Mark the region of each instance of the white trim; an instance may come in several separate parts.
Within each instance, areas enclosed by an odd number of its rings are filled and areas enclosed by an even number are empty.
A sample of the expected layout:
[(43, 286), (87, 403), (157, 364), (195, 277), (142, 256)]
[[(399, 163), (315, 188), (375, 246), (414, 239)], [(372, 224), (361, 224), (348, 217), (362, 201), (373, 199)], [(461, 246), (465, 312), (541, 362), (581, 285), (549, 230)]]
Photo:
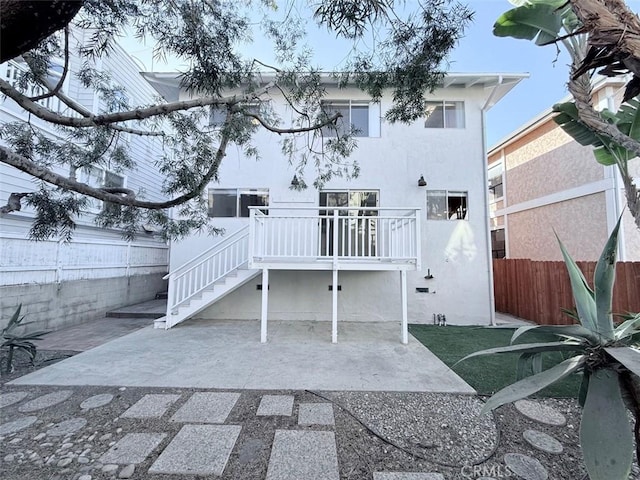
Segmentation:
[(611, 178), (601, 180), (569, 189), (547, 195), (523, 202), (498, 210), (493, 214), (496, 216), (508, 215), (561, 202), (603, 192), (613, 187)]
[(267, 343), (267, 326), (268, 304), (269, 278), (269, 269), (265, 267), (262, 271), (262, 281), (261, 304), (261, 343)]
[(402, 322), (401, 320), (401, 340), (402, 344), (408, 344), (408, 317), (407, 294), (407, 278), (406, 271), (404, 270), (400, 272), (401, 294)]

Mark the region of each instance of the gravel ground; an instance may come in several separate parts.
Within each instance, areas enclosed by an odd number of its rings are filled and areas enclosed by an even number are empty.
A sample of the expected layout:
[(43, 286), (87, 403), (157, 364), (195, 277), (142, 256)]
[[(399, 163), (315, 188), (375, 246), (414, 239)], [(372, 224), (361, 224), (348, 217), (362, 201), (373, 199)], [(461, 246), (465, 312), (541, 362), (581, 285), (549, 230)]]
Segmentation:
[[(504, 454), (517, 453), (534, 457), (546, 468), (550, 479), (579, 480), (585, 476), (578, 444), (579, 410), (575, 401), (566, 399), (544, 399), (539, 401), (562, 413), (568, 421), (565, 426), (550, 426), (525, 418), (511, 404), (498, 409), (495, 415), (478, 417), (482, 399), (470, 396), (417, 393), (274, 391), (244, 391), (225, 423), (244, 426), (222, 477), (187, 477), (192, 479), (209, 478), (260, 480), (265, 478), (275, 429), (335, 431), (341, 480), (371, 480), (374, 471), (439, 472), (448, 480), (488, 477), (500, 478), (515, 477), (504, 464)], [(0, 408), (0, 425), (27, 415), (37, 415), (36, 423), (23, 430), (0, 437), (0, 471), (4, 480), (33, 479), (87, 480), (121, 478), (169, 480), (180, 476), (147, 474), (149, 468), (183, 424), (167, 420), (197, 390), (162, 388), (9, 386), (6, 382), (33, 369), (26, 363), (19, 363), (15, 373), (1, 378), (1, 393), (28, 392), (25, 400)], [(163, 432), (168, 434), (158, 448), (130, 473), (121, 466), (112, 471), (98, 460), (118, 439), (131, 432)], [(121, 417), (122, 413), (147, 393), (175, 393), (181, 396), (161, 418), (135, 419)], [(302, 427), (296, 424), (299, 403), (329, 402), (334, 405), (335, 426)], [(293, 416), (284, 417), (260, 417), (255, 414), (263, 394), (287, 394), (295, 397)], [(33, 413), (19, 413), (19, 405), (40, 395), (60, 390), (72, 390), (71, 398), (59, 404)], [(522, 437), (526, 429), (535, 429), (553, 436), (565, 447), (562, 454), (545, 453), (530, 446)], [(67, 435), (56, 435), (53, 429), (59, 422), (83, 418), (87, 423), (75, 432)], [(115, 397), (107, 405), (89, 410), (80, 409), (81, 402), (96, 394), (110, 394)], [(42, 365), (74, 353), (42, 351), (37, 361)]]

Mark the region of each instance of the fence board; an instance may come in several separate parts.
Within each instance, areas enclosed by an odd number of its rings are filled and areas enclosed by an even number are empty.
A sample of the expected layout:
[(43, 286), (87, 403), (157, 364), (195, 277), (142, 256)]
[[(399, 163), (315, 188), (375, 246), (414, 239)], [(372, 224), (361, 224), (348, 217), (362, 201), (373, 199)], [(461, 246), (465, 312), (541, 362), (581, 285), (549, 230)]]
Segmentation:
[[(562, 308), (575, 309), (570, 282), (564, 262), (533, 261), (525, 259), (493, 259), (495, 304), (496, 311), (506, 313), (544, 325), (560, 325), (573, 323), (571, 318), (561, 312)], [(616, 282), (614, 288), (613, 313), (640, 312), (640, 262), (618, 262), (616, 270)], [(596, 262), (577, 262), (589, 284), (592, 288)]]

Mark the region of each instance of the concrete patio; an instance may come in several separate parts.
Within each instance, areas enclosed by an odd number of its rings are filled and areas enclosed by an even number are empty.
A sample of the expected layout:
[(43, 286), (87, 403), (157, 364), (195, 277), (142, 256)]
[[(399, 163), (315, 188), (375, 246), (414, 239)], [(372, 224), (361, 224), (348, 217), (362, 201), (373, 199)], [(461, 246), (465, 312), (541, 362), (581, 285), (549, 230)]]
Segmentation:
[(255, 321), (231, 321), (193, 320), (167, 331), (146, 327), (55, 364), (19, 378), (11, 383), (17, 385), (90, 385), (148, 387), (182, 387), (228, 389), (389, 391), (438, 392), (474, 394), (474, 390), (427, 349), (411, 336), (407, 346), (399, 342), (400, 326), (394, 322), (377, 323), (339, 322), (339, 343), (331, 344), (331, 322), (269, 322), (269, 343), (259, 343), (259, 323)]

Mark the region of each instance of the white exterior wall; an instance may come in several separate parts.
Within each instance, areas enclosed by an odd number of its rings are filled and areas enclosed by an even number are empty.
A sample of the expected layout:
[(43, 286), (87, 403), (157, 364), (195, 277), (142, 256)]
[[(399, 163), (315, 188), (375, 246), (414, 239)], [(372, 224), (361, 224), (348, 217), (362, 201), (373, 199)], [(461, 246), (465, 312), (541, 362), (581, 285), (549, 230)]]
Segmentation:
[[(354, 180), (333, 179), (323, 189), (379, 190), (379, 207), (421, 208), (422, 271), (408, 271), (408, 310), (410, 322), (430, 323), (433, 313), (445, 313), (450, 324), (488, 324), (490, 316), (489, 281), (487, 258), (485, 193), (483, 139), (480, 112), (488, 94), (482, 87), (439, 90), (433, 94), (433, 100), (461, 100), (465, 102), (465, 129), (425, 129), (421, 120), (411, 125), (381, 123), (379, 138), (358, 138), (358, 147), (351, 157), (360, 163), (361, 175)], [(254, 140), (262, 158), (257, 161), (243, 157), (239, 149), (231, 147), (220, 168), (220, 184), (212, 184), (211, 188), (269, 188), (270, 207), (318, 207), (320, 193), (311, 186), (301, 193), (289, 189), (294, 170), (281, 153), (277, 135), (262, 131)], [(400, 294), (400, 274), (396, 272), (341, 272), (338, 279), (342, 289), (338, 296), (339, 321), (399, 321), (401, 317)], [(331, 318), (330, 272), (290, 271), (271, 270), (270, 274), (269, 319), (310, 320)], [(255, 319), (260, 317), (260, 292), (255, 287), (262, 279), (255, 279), (199, 314), (199, 318)], [(468, 191), (469, 221), (435, 221), (426, 219), (426, 190)], [(171, 244), (171, 271), (221, 239), (202, 234)], [(457, 242), (457, 258), (447, 257), (445, 252), (456, 230), (462, 228), (463, 223), (473, 235), (474, 254), (471, 259), (462, 254)], [(231, 233), (247, 223), (248, 219), (220, 218), (211, 220), (212, 224)], [(330, 90), (326, 100), (367, 100), (360, 91)], [(315, 175), (310, 166), (305, 175), (306, 184), (311, 184)], [(421, 174), (428, 183), (427, 188), (416, 185)], [(431, 293), (416, 293), (416, 287), (428, 287)], [(385, 112), (391, 104), (384, 100), (380, 111)], [(425, 280), (428, 268), (435, 279)]]
[[(119, 231), (96, 228), (91, 212), (77, 219), (77, 227), (70, 245), (55, 240), (36, 242), (27, 239), (34, 211), (24, 204), (21, 211), (0, 216), (0, 312), (3, 319), (8, 319), (18, 303), (24, 303), (23, 311), (31, 321), (57, 328), (104, 314), (104, 310), (152, 298), (165, 287), (161, 278), (168, 271), (168, 246), (159, 238), (142, 232), (135, 242), (124, 242)], [(126, 135), (132, 157), (138, 168), (125, 174), (125, 186), (136, 191), (144, 190), (144, 197), (150, 200), (163, 199), (160, 189), (162, 178), (153, 167), (153, 162), (161, 152), (161, 139)], [(152, 102), (157, 93), (140, 74), (137, 67), (121, 47), (117, 46), (110, 57), (97, 60), (99, 68), (112, 73), (114, 83), (124, 86), (132, 106), (146, 105)], [(12, 192), (28, 192), (38, 189), (38, 183), (28, 175), (4, 164), (0, 164), (0, 200), (4, 203)], [(5, 98), (0, 102), (0, 124), (30, 120), (32, 124), (54, 138), (60, 135), (53, 127), (24, 112), (11, 99)], [(97, 114), (101, 108), (98, 96), (86, 87), (85, 89), (71, 72), (67, 77), (63, 90), (68, 96)], [(64, 287), (78, 281), (88, 282), (87, 289), (95, 279), (113, 279), (110, 283), (95, 284), (95, 298), (86, 300), (85, 304), (92, 307), (78, 310), (77, 305), (80, 301), (74, 293), (77, 289)], [(80, 59), (72, 53), (70, 60), (70, 70), (77, 71), (81, 64)], [(82, 41), (84, 32), (75, 29), (72, 33), (72, 41)], [(35, 307), (35, 300), (49, 302), (48, 311)], [(0, 64), (0, 78), (6, 78), (8, 63)], [(57, 167), (57, 172), (68, 176), (68, 167)], [(53, 292), (50, 298), (40, 298), (47, 292)], [(59, 110), (68, 115), (69, 111), (62, 105)], [(121, 290), (135, 289), (124, 296)]]

